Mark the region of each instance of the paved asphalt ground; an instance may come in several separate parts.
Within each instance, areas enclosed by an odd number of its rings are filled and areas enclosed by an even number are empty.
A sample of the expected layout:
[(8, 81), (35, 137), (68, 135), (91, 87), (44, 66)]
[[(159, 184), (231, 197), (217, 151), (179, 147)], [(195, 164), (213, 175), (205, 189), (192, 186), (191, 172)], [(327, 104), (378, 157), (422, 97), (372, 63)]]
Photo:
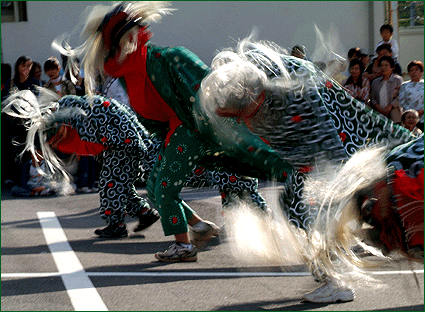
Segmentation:
[[(399, 262), (375, 272), (374, 277), (382, 281), (381, 287), (356, 287), (356, 298), (353, 302), (334, 304), (314, 304), (302, 302), (302, 295), (318, 286), (302, 264), (289, 267), (252, 263), (242, 263), (230, 255), (228, 242), (224, 239), (214, 239), (206, 250), (198, 252), (198, 262), (165, 264), (155, 261), (153, 254), (166, 249), (172, 242), (171, 237), (164, 237), (159, 221), (141, 235), (133, 233), (127, 238), (115, 240), (101, 240), (95, 237), (93, 229), (105, 226), (98, 214), (98, 194), (76, 195), (65, 197), (31, 198), (13, 198), (7, 190), (2, 190), (1, 211), (1, 311), (14, 311), (127, 310), (145, 311), (150, 310), (172, 311), (273, 310), (299, 311), (306, 310), (329, 311), (353, 310), (358, 311), (391, 311), (424, 310), (424, 276), (422, 263), (413, 265), (419, 284), (418, 288), (410, 265), (405, 262)], [(222, 222), (220, 197), (217, 191), (212, 189), (189, 189), (184, 189), (183, 198), (203, 217), (217, 223)], [(128, 219), (129, 230), (136, 226), (136, 221)], [(147, 194), (143, 188), (138, 188), (139, 194)], [(268, 193), (269, 188), (263, 188), (262, 192)]]

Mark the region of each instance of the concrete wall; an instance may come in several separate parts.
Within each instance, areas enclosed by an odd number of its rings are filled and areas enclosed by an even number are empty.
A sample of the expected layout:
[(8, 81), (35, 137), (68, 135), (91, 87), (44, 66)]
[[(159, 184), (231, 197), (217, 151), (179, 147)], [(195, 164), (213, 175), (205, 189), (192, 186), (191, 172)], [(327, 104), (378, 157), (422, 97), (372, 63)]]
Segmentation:
[[(285, 48), (290, 48), (297, 43), (305, 45), (311, 56), (316, 49), (316, 36), (314, 28), (315, 23), (326, 37), (330, 30), (335, 29), (339, 35), (331, 37), (333, 51), (345, 57), (349, 48), (357, 46), (369, 53), (373, 53), (374, 45), (380, 40), (379, 29), (385, 18), (384, 1), (209, 1), (176, 1), (171, 4), (177, 9), (171, 16), (165, 16), (160, 23), (151, 26), (154, 36), (152, 41), (160, 46), (184, 45), (200, 56), (208, 65), (218, 50), (235, 45), (235, 40), (247, 36), (255, 25), (259, 30), (259, 38), (273, 41)], [(29, 55), (33, 60), (43, 63), (51, 55), (59, 56), (57, 52), (51, 49), (50, 44), (54, 38), (66, 32), (71, 32), (80, 20), (81, 14), (87, 6), (110, 3), (105, 1), (27, 1), (28, 22), (1, 23), (2, 62), (13, 64), (20, 55)], [(422, 34), (412, 35), (398, 34), (403, 70), (411, 59), (423, 59), (423, 27)], [(76, 34), (71, 44), (75, 46), (78, 42)], [(404, 49), (411, 46), (414, 48)]]
[(411, 61), (415, 60), (419, 60), (424, 62), (424, 27), (414, 27), (410, 28), (399, 28), (399, 44), (400, 54), (399, 61), (402, 67), (403, 71), (407, 71), (407, 66)]

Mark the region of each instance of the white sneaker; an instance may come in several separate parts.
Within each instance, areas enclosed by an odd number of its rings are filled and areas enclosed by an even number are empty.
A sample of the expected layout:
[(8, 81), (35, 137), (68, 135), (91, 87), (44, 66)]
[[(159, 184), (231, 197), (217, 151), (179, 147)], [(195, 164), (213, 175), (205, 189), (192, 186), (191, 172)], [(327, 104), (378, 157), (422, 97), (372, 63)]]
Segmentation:
[(201, 224), (197, 224), (191, 228), (190, 234), (192, 243), (199, 249), (203, 249), (210, 240), (218, 235), (219, 233), (220, 228), (212, 222), (203, 220), (205, 221), (200, 221)]
[(186, 247), (177, 242), (173, 244), (164, 252), (158, 252), (155, 254), (155, 258), (163, 262), (192, 262), (197, 261), (197, 250), (195, 246), (192, 246), (192, 249), (190, 250)]
[(327, 281), (325, 284), (313, 291), (304, 295), (303, 300), (314, 303), (329, 303), (344, 302), (353, 301), (355, 297), (354, 290), (346, 286), (338, 285), (338, 283), (334, 281)]

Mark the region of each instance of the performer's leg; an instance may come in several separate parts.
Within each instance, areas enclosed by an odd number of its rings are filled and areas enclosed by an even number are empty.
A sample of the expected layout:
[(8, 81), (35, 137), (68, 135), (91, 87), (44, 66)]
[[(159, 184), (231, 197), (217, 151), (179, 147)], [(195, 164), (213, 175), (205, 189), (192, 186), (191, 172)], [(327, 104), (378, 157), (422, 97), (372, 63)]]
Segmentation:
[[(99, 179), (100, 214), (102, 218), (106, 221), (107, 227), (103, 229), (97, 229), (94, 233), (102, 237), (111, 237), (109, 238), (125, 237), (128, 235), (125, 224), (125, 213), (126, 198), (127, 194), (123, 194), (125, 188), (123, 180), (122, 171), (124, 167), (123, 159), (124, 153), (123, 151), (115, 151), (107, 149), (103, 155), (103, 161)], [(128, 178), (128, 173), (124, 176)]]
[(258, 180), (256, 179), (236, 174), (232, 174), (221, 172), (214, 171), (212, 174), (213, 182), (218, 188), (221, 195), (223, 211), (237, 204), (241, 200), (253, 205), (263, 210), (267, 210), (267, 205), (265, 200), (262, 196), (258, 191)]
[(179, 126), (171, 137), (168, 146), (161, 149), (156, 163), (152, 171), (147, 184), (148, 194), (149, 198), (154, 202), (161, 216), (161, 220), (165, 236), (188, 233), (187, 220), (193, 217), (194, 211), (184, 204), (179, 195), (188, 177), (202, 154), (203, 144), (200, 140), (192, 135), (189, 130), (182, 126)]
[(290, 222), (294, 224), (299, 228), (308, 231), (310, 230), (310, 225), (316, 220), (318, 211), (313, 205), (308, 205), (302, 200), (305, 176), (305, 174), (294, 170), (294, 173), (285, 183), (282, 191), (279, 198), (280, 205), (283, 212)]
[[(282, 209), (288, 220), (299, 228), (306, 232), (308, 237), (311, 226), (320, 215), (318, 215), (318, 210), (313, 203), (307, 203), (302, 200), (305, 176), (305, 174), (296, 171), (292, 177), (288, 179), (280, 196), (280, 204)], [(304, 295), (303, 300), (315, 303), (333, 303), (338, 301), (343, 302), (352, 301), (354, 298), (354, 290), (335, 279), (329, 278), (325, 272), (321, 269), (320, 264), (315, 263), (306, 257), (304, 257), (305, 264), (307, 265), (315, 281), (324, 284), (315, 290)]]
[(194, 136), (192, 132), (183, 126), (179, 126), (171, 137), (169, 144), (161, 149), (158, 159), (149, 178), (147, 186), (149, 198), (154, 202), (161, 216), (161, 220), (165, 236), (174, 234), (176, 241), (166, 252), (160, 252), (155, 255), (158, 260), (163, 261), (197, 261), (197, 253), (196, 248), (190, 242), (188, 230), (188, 223), (200, 229), (201, 232), (211, 232), (210, 228), (212, 224), (207, 224), (200, 218), (196, 214), (188, 205), (181, 200), (180, 195), (181, 190), (196, 164), (199, 160), (203, 153), (204, 146), (201, 140)]
[[(122, 150), (114, 151), (109, 149), (104, 152), (103, 163), (99, 184), (100, 190), (99, 194), (100, 198), (100, 214), (106, 221), (108, 225), (105, 229), (99, 229), (94, 232), (101, 237), (120, 237), (127, 236), (127, 232), (125, 224), (125, 216), (127, 213), (132, 217), (139, 218), (140, 223), (136, 230), (139, 231), (149, 226), (159, 219), (158, 214), (153, 209), (149, 209), (149, 205), (146, 200), (140, 197), (137, 193), (134, 187), (134, 183), (139, 175), (140, 161), (140, 157), (129, 154)], [(152, 213), (146, 214), (149, 210)]]
[(138, 218), (139, 222), (138, 226), (134, 230), (134, 232), (138, 232), (144, 230), (160, 219), (158, 211), (150, 207), (149, 203), (143, 198), (138, 194), (133, 184), (129, 186), (129, 192), (126, 210), (129, 216), (133, 218)]

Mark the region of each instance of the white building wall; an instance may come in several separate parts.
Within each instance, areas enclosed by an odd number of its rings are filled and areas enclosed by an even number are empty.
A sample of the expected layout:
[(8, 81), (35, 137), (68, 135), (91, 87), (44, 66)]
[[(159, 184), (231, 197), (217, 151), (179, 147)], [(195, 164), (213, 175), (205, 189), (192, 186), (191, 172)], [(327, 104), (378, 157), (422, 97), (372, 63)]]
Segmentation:
[(399, 28), (399, 38), (400, 54), (399, 61), (404, 71), (408, 72), (407, 71), (407, 66), (411, 61), (415, 60), (419, 60), (424, 62), (424, 27), (414, 27), (410, 28)]
[[(153, 42), (159, 45), (184, 45), (198, 55), (209, 65), (217, 50), (234, 45), (234, 41), (249, 34), (254, 26), (259, 27), (259, 38), (273, 41), (285, 48), (290, 48), (296, 44), (305, 45), (310, 54), (314, 52), (316, 45), (315, 24), (326, 34), (333, 26), (338, 32), (338, 41), (333, 37), (334, 51), (345, 57), (349, 48), (357, 46), (370, 53), (374, 52), (369, 35), (373, 35), (376, 43), (379, 39), (379, 27), (384, 21), (383, 1), (374, 2), (372, 7), (367, 1), (175, 1), (173, 7), (179, 9), (170, 16), (165, 16), (159, 24), (152, 25), (151, 29), (154, 33)], [(2, 61), (12, 65), (20, 55), (27, 55), (42, 64), (51, 55), (60, 56), (49, 47), (53, 39), (63, 33), (72, 31), (80, 19), (81, 14), (87, 6), (110, 2), (100, 1), (27, 1), (28, 22), (1, 24)], [(374, 22), (369, 21), (369, 10), (373, 7)], [(369, 28), (373, 22), (374, 29)], [(75, 46), (76, 40), (70, 43)]]

